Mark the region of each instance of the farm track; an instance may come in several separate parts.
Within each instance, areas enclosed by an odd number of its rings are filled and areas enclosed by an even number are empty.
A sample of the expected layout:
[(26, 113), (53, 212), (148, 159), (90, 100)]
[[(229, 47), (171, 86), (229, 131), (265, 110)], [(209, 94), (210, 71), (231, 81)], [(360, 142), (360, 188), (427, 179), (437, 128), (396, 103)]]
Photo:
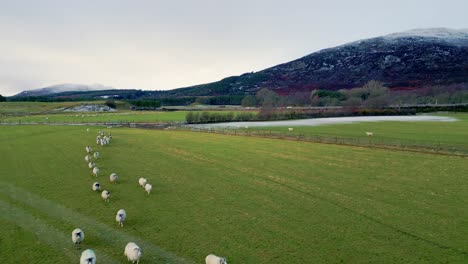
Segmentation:
[[(0, 217), (29, 231), (35, 233), (38, 238), (47, 244), (53, 247), (59, 245), (69, 245), (71, 246), (58, 249), (62, 251), (73, 261), (79, 258), (79, 251), (75, 250), (71, 242), (68, 230), (66, 232), (53, 227), (47, 224), (48, 221), (60, 221), (75, 226), (81, 226), (85, 233), (92, 234), (87, 237), (93, 237), (112, 248), (121, 250), (123, 255), (123, 249), (125, 244), (130, 241), (138, 241), (144, 250), (144, 260), (150, 263), (192, 263), (171, 253), (165, 251), (156, 246), (151, 243), (116, 230), (87, 216), (78, 213), (59, 204), (50, 201), (8, 183), (0, 182), (0, 193), (8, 199), (0, 198), (0, 209), (5, 212), (12, 212), (8, 214), (0, 214)], [(117, 263), (120, 262), (106, 255), (106, 254), (98, 250), (97, 255), (100, 263)], [(34, 215), (29, 212), (28, 207), (36, 211), (38, 210), (48, 216), (42, 218)], [(87, 247), (87, 240), (84, 241), (83, 249)], [(10, 198), (10, 202), (6, 201)]]

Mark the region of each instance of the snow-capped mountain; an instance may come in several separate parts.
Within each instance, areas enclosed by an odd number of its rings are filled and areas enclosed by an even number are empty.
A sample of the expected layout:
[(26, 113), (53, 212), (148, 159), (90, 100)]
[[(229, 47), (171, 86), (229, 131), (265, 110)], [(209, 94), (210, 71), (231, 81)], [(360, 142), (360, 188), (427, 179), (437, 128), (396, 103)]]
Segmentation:
[(218, 82), (174, 90), (173, 94), (188, 95), (213, 95), (254, 93), (261, 88), (268, 88), (276, 90), (279, 94), (286, 94), (298, 91), (310, 91), (316, 89), (342, 89), (358, 87), (371, 80), (377, 80), (392, 88), (416, 88), (428, 85), (448, 84), (468, 82), (468, 29), (459, 30), (440, 28), (418, 29), (353, 42), (336, 47), (322, 50), (308, 55), (293, 61), (278, 65), (258, 72), (229, 77)]
[(114, 89), (114, 88), (106, 86), (99, 84), (86, 85), (78, 84), (61, 84), (57, 85), (49, 86), (48, 87), (24, 91), (14, 96), (41, 96), (53, 94), (57, 93), (68, 92), (77, 91), (75, 92), (86, 91), (90, 91), (107, 90)]
[(397, 40), (401, 38), (418, 38), (429, 39), (431, 38), (435, 40), (443, 41), (457, 45), (468, 46), (468, 29), (460, 29), (460, 30), (444, 28), (430, 28), (426, 29), (415, 29), (398, 33), (390, 34), (382, 37), (385, 39), (390, 40)]

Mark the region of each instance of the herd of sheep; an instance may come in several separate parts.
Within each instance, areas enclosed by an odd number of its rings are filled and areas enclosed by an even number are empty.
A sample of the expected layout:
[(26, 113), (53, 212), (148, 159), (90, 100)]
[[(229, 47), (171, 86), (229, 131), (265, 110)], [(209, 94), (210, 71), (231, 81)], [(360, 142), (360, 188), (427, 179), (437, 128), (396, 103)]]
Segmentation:
[[(141, 248), (135, 242), (128, 242), (124, 250), (124, 254), (130, 262), (138, 264), (142, 254)], [(85, 156), (85, 160), (88, 164), (89, 169), (91, 169), (94, 176), (98, 178), (99, 170), (94, 161), (98, 160), (100, 156), (99, 152), (94, 152), (90, 146), (86, 146), (87, 155)], [(81, 253), (80, 264), (96, 264), (96, 253), (91, 249), (87, 249)], [(83, 230), (77, 228), (72, 231), (72, 242), (79, 248), (85, 237)], [(96, 140), (97, 145), (105, 146), (109, 144), (112, 138), (110, 131), (107, 137), (102, 129), (100, 130)], [(226, 258), (217, 256), (210, 254), (205, 259), (206, 264), (227, 264)], [(114, 220), (122, 227), (127, 216), (125, 209), (119, 209)], [(139, 178), (138, 183), (147, 193), (149, 195), (152, 190), (152, 185), (144, 178)], [(100, 195), (105, 202), (109, 202), (110, 196), (110, 192), (107, 190), (103, 190)], [(95, 181), (92, 185), (92, 190), (96, 192), (101, 191), (101, 184)], [(118, 179), (117, 173), (111, 173), (109, 177), (110, 182), (116, 184)], [(85, 131), (90, 132), (89, 128)]]

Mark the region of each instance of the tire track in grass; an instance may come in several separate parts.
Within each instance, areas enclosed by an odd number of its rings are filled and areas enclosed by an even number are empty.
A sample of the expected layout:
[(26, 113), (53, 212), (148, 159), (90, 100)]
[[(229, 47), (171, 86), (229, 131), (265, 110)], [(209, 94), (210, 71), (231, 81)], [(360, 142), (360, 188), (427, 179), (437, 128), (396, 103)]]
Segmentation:
[[(69, 258), (71, 262), (77, 262), (80, 257), (81, 251), (76, 250), (72, 245), (70, 237), (54, 227), (48, 225), (43, 221), (24, 210), (1, 200), (0, 201), (0, 211), (9, 213), (4, 213), (0, 214), (0, 218), (35, 234), (38, 239), (47, 244), (58, 251), (63, 252), (64, 255)], [(97, 258), (104, 263), (115, 263), (118, 262), (101, 252), (97, 251)], [(69, 245), (71, 246), (62, 247), (65, 245)]]
[[(123, 260), (123, 249), (127, 243), (131, 241), (135, 242), (141, 246), (143, 250), (142, 260), (151, 263), (179, 263), (183, 264), (192, 262), (177, 256), (169, 252), (165, 251), (149, 242), (134, 236), (113, 229), (106, 225), (99, 222), (92, 218), (73, 211), (63, 206), (31, 193), (26, 190), (4, 182), (0, 182), (0, 192), (14, 200), (21, 202), (29, 206), (45, 213), (52, 218), (60, 220), (83, 228), (93, 235), (106, 243), (106, 245), (111, 245), (121, 254)], [(58, 238), (66, 244), (70, 244), (71, 239), (58, 230), (42, 224), (55, 233)], [(35, 226), (26, 225), (26, 229), (30, 230)], [(54, 245), (56, 245), (55, 239), (51, 239)], [(101, 253), (97, 257), (102, 259)], [(34, 221), (35, 217), (31, 215), (30, 216)], [(116, 263), (116, 261), (111, 261), (108, 263)], [(13, 222), (16, 217), (12, 216)], [(59, 234), (66, 238), (62, 239)], [(7, 206), (14, 209), (11, 205)], [(42, 232), (44, 235), (48, 232)]]

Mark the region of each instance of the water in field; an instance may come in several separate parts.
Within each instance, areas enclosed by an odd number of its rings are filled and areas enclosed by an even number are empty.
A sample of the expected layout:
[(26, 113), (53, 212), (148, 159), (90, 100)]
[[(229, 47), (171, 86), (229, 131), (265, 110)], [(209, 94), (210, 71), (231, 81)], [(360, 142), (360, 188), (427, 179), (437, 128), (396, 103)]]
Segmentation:
[(289, 126), (317, 126), (321, 125), (344, 124), (348, 124), (362, 122), (370, 122), (393, 121), (413, 122), (417, 121), (432, 122), (448, 122), (457, 121), (457, 119), (452, 117), (424, 115), (419, 115), (415, 116), (368, 116), (346, 117), (320, 118), (278, 121), (265, 121), (243, 122), (232, 122), (208, 124), (196, 125), (194, 126), (207, 128), (212, 127), (231, 127), (235, 128), (237, 127), (242, 128), (246, 126), (251, 127), (266, 127)]

